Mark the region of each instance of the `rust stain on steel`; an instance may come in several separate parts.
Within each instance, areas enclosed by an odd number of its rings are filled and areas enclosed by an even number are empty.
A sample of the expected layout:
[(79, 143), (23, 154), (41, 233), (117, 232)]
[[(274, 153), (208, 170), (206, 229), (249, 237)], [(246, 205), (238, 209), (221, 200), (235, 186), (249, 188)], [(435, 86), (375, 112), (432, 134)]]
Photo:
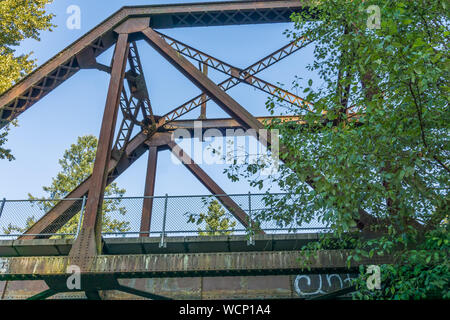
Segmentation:
[[(108, 91), (96, 154), (91, 180), (88, 198), (86, 204), (82, 227), (80, 233), (72, 247), (70, 253), (71, 256), (77, 256), (83, 260), (87, 256), (96, 254), (101, 252), (101, 223), (102, 219), (101, 210), (104, 192), (107, 184), (108, 173), (106, 169), (111, 157), (111, 146), (113, 142), (115, 127), (117, 120), (119, 104), (128, 57), (129, 51), (128, 34), (120, 34), (118, 38), (113, 57), (112, 69)], [(79, 264), (82, 269), (86, 267), (84, 262)]]
[[(44, 281), (38, 280), (33, 280), (29, 281), (8, 281), (7, 285), (4, 292), (0, 290), (3, 293), (3, 300), (16, 299), (26, 299), (29, 297), (48, 289), (48, 287)], [(2, 296), (0, 292), (0, 297)], [(1, 284), (0, 287), (1, 288)]]
[[(194, 130), (194, 122), (201, 122), (203, 129), (215, 128), (222, 129), (244, 129), (241, 123), (236, 120), (232, 118), (213, 118), (209, 119), (196, 119), (178, 120), (174, 120), (164, 125), (165, 130), (174, 130), (179, 129)], [(267, 116), (263, 117), (256, 117), (257, 120), (263, 124), (270, 124), (275, 121), (286, 122), (291, 122), (297, 125), (306, 124), (304, 117), (298, 116)]]
[[(0, 282), (0, 300), (23, 300), (44, 291), (48, 289), (48, 287), (44, 281), (40, 280), (30, 280), (28, 281), (9, 281), (5, 289), (2, 289), (2, 282)], [(49, 299), (81, 299), (85, 298), (84, 292), (68, 292), (66, 293), (59, 293)]]

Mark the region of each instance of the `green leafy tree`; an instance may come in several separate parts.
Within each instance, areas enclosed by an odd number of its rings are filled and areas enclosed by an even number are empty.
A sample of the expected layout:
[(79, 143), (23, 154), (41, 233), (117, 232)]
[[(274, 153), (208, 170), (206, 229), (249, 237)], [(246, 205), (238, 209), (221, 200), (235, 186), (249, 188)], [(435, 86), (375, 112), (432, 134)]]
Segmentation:
[[(307, 112), (303, 107), (287, 105), (277, 99), (269, 99), (267, 105), (272, 114), (283, 107), (287, 114), (299, 114), (304, 116), (305, 125), (275, 122), (268, 127), (279, 130), (281, 144), (286, 147), (279, 152), (283, 162), (278, 173), (267, 177), (259, 177), (255, 173), (268, 164), (233, 165), (226, 170), (232, 180), (243, 178), (260, 187), (275, 184), (290, 194), (280, 198), (266, 197), (267, 207), (276, 209), (259, 212), (259, 220), (275, 220), (280, 225), (299, 224), (317, 221), (331, 228), (332, 233), (301, 251), (306, 258), (325, 248), (354, 248), (348, 262), (378, 255), (392, 255), (395, 263), (382, 266), (382, 289), (374, 292), (367, 290), (363, 265), (355, 298), (368, 299), (421, 299), (433, 297), (449, 298), (449, 238), (448, 227), (450, 166), (449, 57), (449, 37), (448, 2), (441, 0), (351, 1), (323, 0), (311, 2), (311, 10), (292, 15), (294, 28), (285, 32), (292, 39), (300, 39), (301, 35), (314, 42), (314, 60), (307, 68), (321, 78), (320, 84), (296, 79), (293, 86), (298, 89), (302, 88), (306, 99), (314, 103), (314, 112)], [(369, 28), (373, 13), (367, 11), (372, 4), (380, 7), (380, 28)], [(376, 236), (370, 240), (347, 236), (355, 233)], [(363, 231), (354, 231), (363, 226)]]
[[(52, 14), (47, 14), (44, 7), (53, 0), (2, 0), (0, 3), (0, 95), (10, 87), (34, 69), (36, 64), (34, 59), (31, 58), (32, 52), (26, 54), (16, 55), (14, 48), (18, 46), (22, 40), (31, 38), (39, 41), (39, 32), (45, 30), (50, 30), (55, 26), (51, 24)], [(7, 141), (7, 135), (10, 128), (8, 127), (0, 133), (0, 159), (6, 159), (10, 161), (14, 159), (11, 150), (3, 147)]]
[(192, 214), (189, 215), (188, 223), (195, 223), (199, 225), (205, 221), (205, 229), (199, 228), (198, 227), (199, 235), (202, 236), (227, 235), (232, 234), (235, 226), (236, 226), (236, 222), (231, 220), (227, 217), (225, 209), (222, 206), (217, 200), (213, 200), (208, 204), (208, 213)]
[[(33, 205), (37, 205), (42, 211), (48, 212), (58, 201), (50, 201), (42, 199), (62, 199), (92, 174), (98, 141), (96, 137), (92, 135), (78, 137), (76, 144), (72, 144), (64, 153), (63, 157), (59, 161), (62, 170), (53, 178), (50, 186), (44, 186), (43, 189), (46, 195), (42, 198), (38, 198), (29, 194), (29, 199), (35, 201)], [(103, 222), (102, 232), (122, 232), (129, 231), (129, 222), (116, 219), (110, 216), (113, 212), (124, 217), (126, 211), (125, 207), (120, 206), (121, 202), (121, 197), (125, 194), (126, 190), (118, 187), (116, 183), (112, 183), (105, 189), (105, 197), (116, 197), (116, 199), (105, 199), (103, 205)], [(57, 232), (72, 234), (76, 232), (81, 213), (77, 213), (69, 222)], [(22, 233), (35, 223), (35, 217), (29, 217), (24, 228), (12, 225), (10, 225), (4, 230), (6, 234), (16, 233)]]

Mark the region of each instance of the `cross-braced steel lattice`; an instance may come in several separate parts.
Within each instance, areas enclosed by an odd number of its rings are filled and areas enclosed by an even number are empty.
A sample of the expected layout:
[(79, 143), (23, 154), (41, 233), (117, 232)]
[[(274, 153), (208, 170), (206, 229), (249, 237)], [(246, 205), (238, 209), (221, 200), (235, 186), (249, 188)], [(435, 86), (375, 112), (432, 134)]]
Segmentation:
[[(124, 7), (0, 96), (0, 128), (16, 118), (60, 84), (82, 69), (97, 69), (110, 73), (110, 81), (94, 167), (92, 175), (66, 196), (67, 200), (59, 202), (28, 230), (20, 239), (46, 238), (43, 234), (55, 233), (79, 211), (80, 201), (70, 201), (88, 196), (82, 227), (69, 255), (71, 261), (86, 271), (102, 250), (101, 225), (101, 209), (105, 187), (129, 168), (131, 164), (148, 151), (148, 164), (141, 223), (141, 236), (148, 236), (150, 230), (158, 150), (170, 149), (203, 185), (214, 195), (224, 195), (223, 189), (171, 139), (171, 132), (178, 128), (193, 129), (193, 120), (178, 120), (178, 118), (211, 100), (230, 115), (231, 119), (206, 119), (203, 109), (200, 119), (204, 128), (214, 128), (218, 129), (237, 128), (260, 130), (264, 129), (263, 121), (271, 121), (270, 117), (256, 118), (225, 92), (240, 83), (254, 87), (297, 106), (305, 112), (315, 112), (313, 104), (292, 93), (260, 78), (255, 75), (309, 44), (308, 39), (301, 38), (284, 46), (246, 68), (240, 69), (155, 30), (166, 28), (288, 22), (293, 12), (308, 9), (298, 0), (275, 0), (271, 1), (242, 1), (133, 7)], [(202, 93), (159, 117), (153, 113), (137, 45), (139, 40), (144, 40), (200, 89)], [(231, 197), (221, 196), (219, 200), (235, 217), (242, 224), (246, 227), (253, 222)], [(114, 55), (110, 66), (98, 63), (96, 58), (115, 44)], [(215, 69), (227, 75), (228, 79), (216, 84), (207, 75), (207, 68)], [(301, 124), (301, 114), (293, 116), (276, 118)], [(361, 225), (369, 223), (372, 216), (361, 211)], [(124, 117), (116, 134), (115, 129), (119, 110)], [(313, 177), (307, 177), (306, 182), (314, 187)], [(271, 139), (266, 136), (265, 142), (270, 149)], [(203, 70), (199, 70), (192, 62), (199, 63)], [(139, 128), (139, 133), (132, 135), (135, 128)], [(129, 290), (122, 287), (118, 290)]]

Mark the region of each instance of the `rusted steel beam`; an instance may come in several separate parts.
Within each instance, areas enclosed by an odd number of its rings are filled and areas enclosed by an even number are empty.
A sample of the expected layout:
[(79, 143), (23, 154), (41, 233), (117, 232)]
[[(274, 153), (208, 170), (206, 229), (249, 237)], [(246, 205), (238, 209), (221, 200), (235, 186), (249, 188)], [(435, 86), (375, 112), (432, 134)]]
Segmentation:
[[(168, 142), (168, 146), (171, 151), (182, 163), (213, 195), (225, 195), (226, 193), (223, 189), (218, 186), (213, 179), (190, 158), (188, 154), (184, 152), (182, 148), (172, 140)], [(249, 216), (234, 201), (228, 196), (217, 196), (217, 200), (219, 200), (230, 212), (245, 228), (256, 225), (251, 221)], [(257, 232), (264, 235), (264, 231), (260, 230)]]
[[(303, 38), (298, 40), (293, 41), (256, 62), (243, 70), (241, 72), (250, 75), (254, 75), (262, 71), (299, 50), (310, 43)], [(176, 108), (165, 114), (158, 122), (158, 126), (161, 126), (178, 118), (196, 108), (202, 104), (204, 95), (202, 94), (195, 97)], [(223, 90), (226, 91), (241, 83), (233, 77), (229, 77), (217, 85)], [(209, 100), (208, 96), (205, 101)]]
[(135, 77), (134, 82), (130, 82), (130, 90), (133, 96), (140, 100), (141, 109), (143, 114), (143, 118), (150, 117), (153, 123), (155, 122), (152, 107), (150, 102), (148, 89), (138, 49), (136, 42), (132, 42), (130, 46), (129, 59), (130, 69)]
[[(82, 276), (104, 276), (113, 275), (117, 278), (135, 278), (146, 277), (150, 278), (167, 277), (258, 275), (282, 274), (317, 273), (349, 273), (358, 270), (359, 265), (378, 265), (392, 263), (392, 256), (375, 256), (371, 258), (362, 258), (360, 262), (351, 261), (350, 266), (347, 265), (347, 257), (354, 252), (347, 250), (323, 250), (312, 256), (309, 260), (309, 270), (303, 269), (299, 260), (300, 256), (298, 251), (233, 252), (227, 253), (196, 253), (170, 254), (116, 255), (100, 255), (93, 258), (92, 263), (88, 268), (82, 271)], [(33, 280), (48, 279), (52, 277), (59, 277), (65, 283), (65, 278), (71, 275), (66, 273), (68, 266), (74, 263), (72, 259), (65, 257), (22, 257), (0, 258), (3, 268), (0, 268), (0, 281), (9, 280)]]
[(83, 224), (78, 237), (71, 251), (71, 255), (78, 257), (92, 256), (101, 252), (101, 232), (102, 210), (104, 191), (107, 183), (108, 171), (108, 163), (111, 156), (111, 149), (114, 136), (115, 126), (118, 113), (119, 100), (120, 100), (129, 48), (128, 39), (128, 34), (120, 34), (116, 46), (114, 54), (110, 81), (102, 123), (93, 171), (89, 189), (89, 194), (84, 215)]
[[(177, 51), (167, 44), (153, 29), (149, 28), (141, 32), (145, 35), (145, 40), (159, 52), (164, 57), (178, 69), (197, 86), (204, 92), (205, 92), (225, 111), (238, 121), (246, 128), (250, 128), (258, 132), (265, 127), (246, 110), (220, 88), (214, 84), (211, 80), (206, 77), (186, 59), (178, 55)], [(315, 180), (320, 179), (324, 179), (321, 175), (315, 174), (312, 167), (302, 168), (302, 173), (307, 175), (305, 182), (315, 189), (316, 184)], [(375, 219), (363, 209), (359, 209), (360, 215), (360, 220), (363, 225), (371, 224)], [(270, 149), (271, 147), (271, 135), (267, 132), (267, 136), (259, 135), (259, 140)], [(290, 162), (296, 162), (296, 159), (284, 156), (282, 160)], [(280, 144), (280, 151), (284, 154), (289, 154), (284, 146)]]
[[(203, 129), (212, 129), (212, 128), (221, 130), (226, 129), (244, 129), (244, 127), (236, 120), (232, 118), (213, 118), (209, 119), (197, 119), (175, 120), (164, 125), (164, 129), (168, 130), (185, 129), (189, 130), (193, 130), (195, 122), (200, 122)], [(267, 125), (273, 122), (279, 121), (282, 122), (291, 122), (297, 125), (303, 125), (307, 123), (302, 116), (266, 116), (262, 117), (255, 117), (261, 124)]]
[[(245, 129), (239, 122), (231, 118), (212, 118), (210, 119), (195, 119), (177, 120), (167, 123), (163, 126), (164, 130), (171, 131), (181, 129), (192, 131), (196, 128), (197, 130), (201, 127), (203, 131), (210, 129), (216, 129), (226, 134), (226, 130), (235, 130), (232, 134), (242, 135), (246, 132), (235, 131), (238, 129)], [(278, 122), (287, 124), (288, 123), (293, 126), (303, 126), (308, 125), (308, 122), (304, 120), (304, 116), (266, 116), (264, 117), (256, 117), (256, 119), (266, 126)], [(348, 121), (359, 122), (359, 115), (355, 114), (349, 114), (349, 118)], [(317, 124), (323, 126), (329, 122), (325, 117), (322, 122)], [(195, 123), (197, 123), (197, 127), (195, 127)]]
[[(309, 6), (309, 1), (287, 0), (263, 0), (257, 1), (227, 1), (219, 2), (183, 4), (155, 6), (151, 10), (154, 15), (150, 26), (154, 28), (165, 28), (224, 25), (247, 24), (286, 22), (290, 22), (290, 15), (295, 11), (303, 10)], [(146, 7), (149, 8), (141, 13), (144, 14), (149, 11), (150, 7)]]
[(74, 74), (80, 69), (77, 56), (81, 57), (80, 62), (84, 62), (84, 50), (93, 50), (95, 58), (112, 46), (115, 42), (114, 27), (131, 17), (150, 18), (150, 26), (156, 28), (166, 28), (223, 25), (286, 22), (290, 21), (290, 15), (295, 11), (302, 10), (307, 7), (308, 3), (291, 0), (283, 1), (276, 0), (272, 1), (249, 1), (183, 4), (128, 7), (122, 8), (68, 47), (60, 52), (6, 92), (0, 96), (0, 129), (23, 112)]
[(245, 109), (240, 105), (230, 96), (226, 93), (185, 58), (178, 54), (178, 52), (174, 49), (157, 33), (153, 29), (149, 28), (141, 32), (143, 33), (147, 42), (165, 58), (213, 100), (226, 112), (241, 123), (247, 128), (251, 128), (257, 130), (264, 129), (263, 125), (258, 121)]
[[(128, 58), (130, 69), (125, 75), (130, 93), (131, 93), (129, 97), (124, 87), (120, 99), (120, 106), (123, 116), (114, 146), (113, 151), (119, 153), (119, 157), (124, 150), (129, 142), (135, 125), (140, 125), (141, 127), (145, 127), (143, 121), (149, 119), (153, 125), (155, 122), (143, 70), (137, 46), (135, 42), (130, 43), (130, 49)], [(142, 113), (141, 121), (138, 121), (139, 112)]]
[[(258, 133), (259, 130), (264, 129), (263, 125), (246, 110), (220, 88), (214, 84), (211, 80), (206, 77), (189, 62), (184, 58), (178, 55), (177, 51), (164, 41), (159, 34), (150, 28), (141, 32), (146, 36), (145, 40), (152, 46), (196, 85), (203, 91), (207, 93), (220, 107), (238, 121), (246, 128), (250, 128), (254, 130)], [(307, 175), (305, 182), (313, 188), (315, 188), (316, 184), (315, 180), (320, 179), (325, 179), (321, 175), (315, 174), (312, 167), (302, 168), (302, 173)], [(361, 227), (372, 224), (377, 220), (364, 209), (359, 209), (360, 216), (359, 220)], [(259, 139), (266, 147), (271, 148), (271, 136), (268, 131), (266, 136), (259, 135)], [(288, 156), (280, 160), (296, 163), (296, 159)], [(280, 144), (280, 150), (282, 154), (289, 154), (284, 146)]]
[(166, 149), (168, 147), (166, 147), (168, 143), (171, 139), (172, 137), (172, 133), (170, 132), (156, 132), (145, 142), (148, 147), (158, 147), (158, 150)]
[[(62, 200), (56, 204), (56, 205), (34, 224), (21, 236), (17, 239), (22, 240), (41, 238), (47, 238), (50, 236), (45, 234), (55, 233), (77, 213), (78, 213), (81, 208), (81, 202), (76, 200)], [(91, 177), (89, 177), (65, 197), (68, 199), (78, 199), (83, 197), (87, 194), (91, 180)], [(115, 162), (114, 160), (110, 161), (110, 166), (114, 166)], [(39, 236), (38, 234), (44, 234), (43, 236)]]
[(139, 112), (139, 107), (133, 97), (129, 97), (124, 87), (122, 90), (121, 97), (119, 103), (120, 108), (123, 117), (120, 125), (114, 145), (113, 150), (120, 155), (126, 147), (128, 143), (132, 133), (134, 126), (137, 121), (137, 117)]
[[(144, 77), (139, 72), (143, 72), (141, 68), (138, 72), (138, 69), (132, 66), (135, 64), (131, 62), (132, 58), (128, 58), (129, 62), (132, 67), (125, 75), (126, 80), (127, 79), (130, 96), (123, 86), (119, 105), (122, 112), (123, 118), (118, 131), (117, 137), (114, 144), (113, 151), (121, 155), (126, 147), (130, 139), (135, 125), (144, 126), (143, 122), (138, 120), (139, 112), (142, 111), (143, 117), (144, 120), (147, 116), (147, 110), (151, 108)], [(137, 48), (133, 42), (130, 47), (130, 55), (133, 48)], [(153, 113), (150, 111), (150, 118), (153, 118)]]
[(157, 165), (158, 149), (157, 147), (149, 147), (149, 154), (147, 168), (147, 174), (146, 178), (144, 195), (143, 206), (141, 219), (140, 230), (140, 237), (149, 237), (149, 234), (151, 226), (151, 222), (153, 203), (153, 199), (155, 187)]
[[(132, 42), (130, 45), (130, 51), (128, 57), (130, 68), (125, 75), (130, 93), (129, 98), (125, 88), (122, 91), (122, 95), (120, 101), (120, 106), (123, 116), (122, 122), (113, 148), (121, 154), (129, 141), (135, 125), (146, 127), (143, 121), (149, 119), (153, 125), (155, 121), (146, 83), (143, 69), (136, 42)], [(142, 115), (140, 122), (138, 119), (139, 111)]]
[(76, 73), (81, 69), (78, 59), (82, 60), (86, 51), (92, 51), (95, 58), (115, 44), (116, 39), (112, 30), (112, 25), (125, 18), (122, 13), (116, 15), (114, 20), (106, 21), (89, 32), (84, 36), (56, 55), (47, 62), (35, 70), (25, 78), (9, 89), (0, 96), (0, 128), (18, 116)]

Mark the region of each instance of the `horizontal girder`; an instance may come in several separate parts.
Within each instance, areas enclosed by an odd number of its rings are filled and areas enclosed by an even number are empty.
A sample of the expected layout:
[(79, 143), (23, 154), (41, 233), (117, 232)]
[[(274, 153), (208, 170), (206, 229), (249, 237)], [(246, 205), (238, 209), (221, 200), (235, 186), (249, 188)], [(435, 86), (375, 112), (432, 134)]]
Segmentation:
[[(140, 237), (131, 237), (127, 238), (119, 237), (103, 238), (104, 252), (111, 255), (133, 254), (191, 253), (222, 252), (269, 251), (286, 251), (299, 250), (305, 245), (319, 240), (319, 233), (292, 233), (290, 234), (254, 234), (254, 243), (250, 245), (249, 244), (247, 235), (221, 235), (202, 237), (190, 235), (191, 236), (175, 236), (171, 235), (165, 238), (165, 246), (160, 247), (160, 236)], [(33, 239), (31, 240), (0, 240), (0, 257), (61, 256), (68, 255), (72, 246), (74, 239)]]
[[(306, 269), (301, 267), (299, 251), (267, 251), (265, 252), (245, 252), (160, 254), (120, 255), (100, 255), (93, 258), (92, 264), (82, 273), (86, 276), (113, 276), (117, 278), (164, 277), (220, 276), (287, 274), (305, 273)], [(24, 257), (0, 258), (0, 280), (36, 280), (54, 277), (68, 276), (67, 268), (72, 262), (68, 256), (60, 257)], [(309, 269), (306, 273), (346, 273), (358, 270), (359, 265), (368, 265), (372, 264), (379, 265), (393, 262), (387, 257), (374, 257), (370, 259), (364, 258), (358, 263), (352, 261), (350, 265), (347, 264), (347, 258), (352, 252), (348, 250), (322, 250), (309, 259)]]
[[(175, 120), (164, 125), (163, 128), (168, 131), (173, 131), (179, 129), (187, 130), (191, 132), (196, 129), (200, 130), (216, 129), (220, 131), (224, 134), (226, 134), (226, 130), (234, 130), (241, 129), (245, 130), (244, 126), (236, 120), (232, 118), (211, 118), (209, 119), (193, 119)], [(254, 117), (260, 122), (265, 125), (269, 125), (273, 123), (283, 123), (295, 126), (306, 126), (312, 124), (306, 121), (304, 116), (265, 116), (263, 117)], [(359, 115), (355, 114), (349, 114), (349, 121), (358, 122), (359, 120)], [(321, 125), (324, 126), (329, 122), (324, 116), (322, 120), (317, 122), (317, 126)], [(235, 131), (234, 135), (244, 135), (249, 133)]]

